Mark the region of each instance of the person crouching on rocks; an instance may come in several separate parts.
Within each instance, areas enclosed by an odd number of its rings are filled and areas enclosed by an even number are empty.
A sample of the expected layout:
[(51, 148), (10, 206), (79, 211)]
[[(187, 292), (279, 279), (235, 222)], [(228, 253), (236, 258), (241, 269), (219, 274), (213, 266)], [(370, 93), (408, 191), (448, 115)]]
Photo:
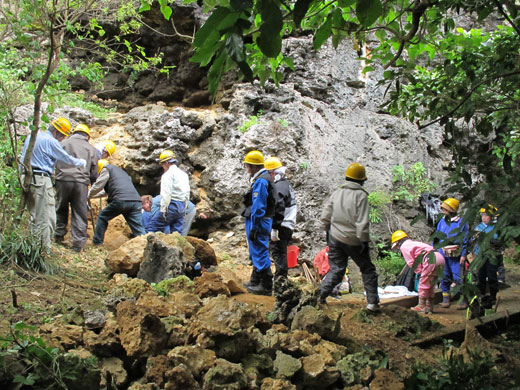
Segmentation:
[[(410, 308), (416, 312), (433, 313), (434, 297), (434, 288), (437, 277), (436, 271), (438, 267), (444, 268), (445, 264), (444, 256), (441, 253), (434, 250), (433, 246), (425, 243), (409, 239), (407, 233), (401, 230), (393, 232), (391, 239), (392, 249), (400, 249), (401, 252), (408, 266), (412, 268), (418, 256), (423, 255), (422, 261), (417, 264), (415, 269), (415, 273), (420, 275), (419, 282), (419, 301), (417, 306)], [(431, 253), (435, 256), (435, 263), (429, 254)]]

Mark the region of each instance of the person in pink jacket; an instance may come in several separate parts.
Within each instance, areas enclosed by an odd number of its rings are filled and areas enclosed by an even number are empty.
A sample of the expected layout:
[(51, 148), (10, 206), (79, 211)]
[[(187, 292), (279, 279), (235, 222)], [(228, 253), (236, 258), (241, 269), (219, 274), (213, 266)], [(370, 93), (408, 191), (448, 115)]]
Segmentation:
[[(434, 250), (431, 245), (421, 242), (411, 240), (404, 231), (398, 230), (393, 233), (391, 239), (392, 245), (392, 249), (400, 249), (401, 252), (408, 266), (412, 268), (416, 259), (419, 255), (424, 254), (421, 262), (415, 267), (415, 273), (420, 274), (418, 296), (419, 294), (419, 304), (411, 309), (415, 311), (427, 313), (432, 313), (433, 309), (434, 287), (436, 279), (436, 268), (445, 266), (445, 260), (442, 254)], [(435, 256), (435, 263), (431, 259), (430, 252)]]

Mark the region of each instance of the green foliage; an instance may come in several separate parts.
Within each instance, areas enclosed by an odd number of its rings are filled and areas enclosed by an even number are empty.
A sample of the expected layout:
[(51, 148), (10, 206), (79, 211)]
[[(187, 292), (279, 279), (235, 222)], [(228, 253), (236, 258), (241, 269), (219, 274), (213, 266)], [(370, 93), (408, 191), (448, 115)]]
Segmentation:
[(405, 380), (405, 388), (412, 390), (445, 390), (457, 388), (472, 390), (472, 389), (479, 390), (495, 389), (496, 385), (493, 382), (494, 373), (493, 368), (495, 364), (490, 354), (486, 351), (482, 352), (477, 350), (474, 351), (467, 349), (467, 353), (470, 361), (466, 362), (462, 354), (453, 354), (451, 349), (444, 348), (443, 357), (439, 364), (435, 366), (418, 362), (413, 365), (413, 372), (411, 376)]
[(389, 250), (383, 249), (385, 244), (379, 243), (378, 246), (380, 255), (381, 256), (375, 259), (374, 263), (378, 271), (379, 277), (379, 283), (382, 285), (387, 285), (392, 284), (396, 281), (396, 276), (401, 272), (403, 268), (406, 263), (400, 254), (396, 252)]
[(305, 162), (300, 162), (299, 166), (304, 170), (307, 170), (309, 167), (309, 163), (304, 161)]
[(255, 115), (251, 115), (248, 120), (247, 120), (241, 125), (238, 128), (241, 133), (245, 133), (251, 126), (255, 125), (260, 124), (259, 120), (259, 116)]
[(368, 200), (370, 208), (369, 215), (369, 219), (371, 223), (378, 223), (382, 222), (384, 214), (389, 210), (389, 206), (392, 201), (391, 195), (386, 192), (382, 190), (378, 190), (371, 192), (368, 196)]
[(81, 359), (76, 356), (70, 356), (60, 352), (59, 348), (47, 346), (41, 338), (33, 335), (37, 328), (21, 322), (12, 325), (10, 335), (0, 337), (0, 371), (4, 379), (10, 379), (12, 383), (35, 388), (41, 388), (70, 389), (70, 384), (81, 379), (86, 388), (97, 379), (99, 384), (99, 371), (96, 358)]
[(281, 118), (278, 118), (278, 121), (281, 126), (287, 128), (289, 126), (289, 122), (285, 119)]
[(407, 170), (401, 165), (393, 166), (393, 179), (394, 187), (392, 193), (392, 198), (396, 200), (403, 200), (411, 202), (417, 201), (422, 193), (428, 193), (435, 189), (436, 185), (432, 181), (428, 179), (426, 170), (421, 162), (417, 162)]

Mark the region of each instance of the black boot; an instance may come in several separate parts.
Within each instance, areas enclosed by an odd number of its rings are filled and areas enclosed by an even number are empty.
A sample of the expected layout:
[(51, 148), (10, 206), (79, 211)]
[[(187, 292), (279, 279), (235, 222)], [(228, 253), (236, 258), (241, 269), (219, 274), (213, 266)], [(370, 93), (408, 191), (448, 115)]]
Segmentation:
[(272, 295), (273, 277), (271, 269), (268, 268), (257, 273), (260, 283), (246, 288), (250, 293), (258, 295)]
[(253, 266), (253, 269), (250, 277), (250, 281), (248, 282), (243, 283), (244, 287), (245, 287), (248, 289), (251, 287), (256, 286), (261, 283), (261, 278), (259, 274)]

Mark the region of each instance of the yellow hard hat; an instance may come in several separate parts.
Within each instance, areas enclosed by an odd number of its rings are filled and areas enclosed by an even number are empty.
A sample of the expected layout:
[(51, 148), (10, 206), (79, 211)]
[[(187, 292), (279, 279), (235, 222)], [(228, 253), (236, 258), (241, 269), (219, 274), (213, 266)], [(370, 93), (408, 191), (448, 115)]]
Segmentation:
[(165, 150), (160, 154), (159, 159), (159, 163), (168, 162), (166, 161), (175, 160), (172, 162), (176, 162), (177, 160), (175, 154), (170, 150)]
[(491, 204), (487, 204), (487, 207), (484, 207), (480, 209), (480, 213), (485, 213), (491, 216), (495, 215), (498, 210), (496, 207)]
[(57, 130), (64, 135), (68, 137), (70, 134), (71, 130), (71, 126), (70, 121), (63, 117), (59, 117), (51, 121), (52, 126)]
[(440, 207), (452, 213), (456, 213), (459, 207), (459, 202), (457, 199), (453, 198), (446, 198), (448, 199), (444, 200)]
[(247, 153), (243, 161), (244, 163), (254, 165), (264, 165), (264, 156), (261, 151), (254, 150)]
[(99, 159), (98, 162), (98, 174), (100, 173), (103, 168), (104, 167), (108, 164), (109, 164), (108, 160), (104, 159)]
[(79, 124), (77, 125), (76, 125), (73, 131), (73, 133), (82, 132), (86, 133), (90, 138), (90, 136), (91, 134), (88, 126), (84, 124)]
[(365, 168), (362, 164), (355, 162), (357, 163), (351, 163), (347, 168), (345, 174), (346, 177), (354, 180), (363, 181), (367, 179), (366, 177), (366, 173)]
[(116, 149), (116, 146), (114, 142), (110, 140), (107, 140), (103, 141), (105, 148), (109, 156), (112, 156), (114, 153)]
[(280, 160), (276, 157), (271, 157), (267, 159), (266, 159), (264, 163), (264, 166), (266, 170), (273, 170), (283, 166)]
[(401, 230), (396, 230), (392, 235), (391, 240), (392, 248), (394, 248), (397, 243), (404, 238), (406, 238), (408, 237), (407, 233)]

